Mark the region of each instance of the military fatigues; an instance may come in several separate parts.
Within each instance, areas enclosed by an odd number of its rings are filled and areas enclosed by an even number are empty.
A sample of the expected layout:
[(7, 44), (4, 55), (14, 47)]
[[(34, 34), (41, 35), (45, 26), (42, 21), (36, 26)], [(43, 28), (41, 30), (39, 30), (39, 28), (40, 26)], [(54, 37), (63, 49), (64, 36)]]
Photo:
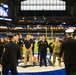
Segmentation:
[(60, 56), (59, 55), (61, 43), (59, 42), (55, 42), (52, 44), (53, 50), (53, 66), (55, 66), (56, 57)]
[[(32, 51), (32, 47), (29, 51), (25, 51), (25, 62), (24, 63), (26, 67), (27, 63), (27, 59), (29, 55), (30, 62), (32, 66), (33, 65), (33, 61), (32, 56), (33, 58)], [(33, 44), (31, 40), (25, 40), (24, 42), (26, 49), (29, 49), (31, 45), (32, 44)]]
[(21, 59), (21, 53), (18, 45), (12, 41), (9, 41), (9, 42), (5, 44), (4, 48), (4, 52), (2, 56), (2, 75), (8, 75), (9, 70), (11, 70), (12, 75), (18, 75), (17, 71), (18, 59)]
[(44, 63), (46, 67), (47, 65), (46, 58), (47, 52), (48, 42), (46, 41), (40, 41), (39, 44), (40, 49), (39, 47), (40, 52), (39, 50), (40, 56), (40, 66), (42, 66), (42, 60), (44, 60)]

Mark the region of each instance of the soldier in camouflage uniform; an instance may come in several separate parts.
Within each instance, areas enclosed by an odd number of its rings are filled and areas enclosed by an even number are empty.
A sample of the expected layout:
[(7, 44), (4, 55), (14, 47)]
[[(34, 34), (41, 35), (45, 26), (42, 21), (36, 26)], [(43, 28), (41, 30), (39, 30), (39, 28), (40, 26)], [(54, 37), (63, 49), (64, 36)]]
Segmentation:
[[(59, 39), (60, 38), (56, 37), (55, 41), (52, 45), (53, 49), (53, 62), (52, 66), (54, 67), (55, 66), (56, 58), (57, 56), (58, 58), (60, 50), (61, 42), (60, 44)], [(59, 65), (60, 67), (61, 65), (60, 61), (59, 63), (58, 61)]]

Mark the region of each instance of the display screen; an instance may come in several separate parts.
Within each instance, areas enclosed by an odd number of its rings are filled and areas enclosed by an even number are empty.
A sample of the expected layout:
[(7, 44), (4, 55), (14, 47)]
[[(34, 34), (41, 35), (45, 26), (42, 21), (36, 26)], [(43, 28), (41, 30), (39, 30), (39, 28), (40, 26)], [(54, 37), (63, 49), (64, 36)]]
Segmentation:
[(22, 1), (21, 4), (21, 10), (66, 10), (66, 2), (61, 0), (24, 0), (26, 1)]
[(4, 4), (0, 6), (0, 16), (3, 16), (8, 17), (8, 5)]

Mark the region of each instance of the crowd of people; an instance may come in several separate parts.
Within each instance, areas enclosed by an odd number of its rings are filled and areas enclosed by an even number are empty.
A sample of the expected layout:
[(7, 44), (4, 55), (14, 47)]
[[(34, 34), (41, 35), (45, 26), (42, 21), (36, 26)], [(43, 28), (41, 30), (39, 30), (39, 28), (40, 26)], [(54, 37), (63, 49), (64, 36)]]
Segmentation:
[[(22, 60), (24, 59), (24, 66), (27, 66), (27, 62), (30, 61), (31, 66), (34, 67), (33, 61), (34, 53), (35, 53), (34, 50), (35, 43), (36, 43), (33, 36), (29, 34), (26, 35), (26, 38), (23, 38), (21, 34), (15, 34), (15, 35), (12, 33), (7, 34), (7, 37), (3, 38), (0, 38), (0, 60), (1, 60), (0, 62), (2, 66), (2, 75), (8, 75), (9, 70), (11, 70), (11, 73), (14, 75), (18, 75), (17, 70), (18, 61), (19, 59)], [(69, 62), (73, 63), (71, 62), (71, 58), (73, 62), (74, 62), (74, 61), (76, 57), (74, 58), (72, 59), (71, 53), (72, 52), (74, 56), (75, 54), (75, 50), (73, 52), (71, 51), (74, 47), (75, 48), (76, 42), (75, 38), (74, 40), (72, 36), (71, 37), (69, 33), (68, 36), (72, 39), (68, 40), (71, 41), (67, 44), (67, 42), (65, 43), (63, 42), (67, 40), (67, 38), (59, 37), (54, 38), (50, 38), (49, 43), (47, 40), (45, 36), (44, 35), (40, 36), (37, 43), (38, 49), (38, 57), (37, 57), (39, 61), (39, 66), (42, 67), (42, 63), (44, 62), (45, 67), (47, 67), (47, 63), (46, 59), (47, 55), (47, 48), (49, 48), (50, 57), (49, 55), (49, 57), (51, 62), (51, 58), (53, 55), (52, 63), (52, 67), (55, 67), (56, 57), (58, 57), (58, 64), (61, 68), (62, 67), (61, 62), (62, 61), (64, 61), (65, 62), (66, 74), (67, 75), (71, 75), (70, 72), (69, 72), (72, 65), (72, 64), (71, 65), (70, 67), (68, 67), (69, 65), (68, 66), (66, 65), (70, 63)], [(75, 72), (76, 70), (75, 67), (72, 67), (74, 70), (75, 68)], [(23, 53), (23, 48), (24, 50), (25, 53)], [(67, 49), (69, 50), (70, 52), (67, 51)], [(75, 63), (73, 65), (74, 66), (75, 65), (76, 67)], [(68, 52), (69, 54), (69, 55), (67, 54)], [(70, 48), (71, 50), (68, 49)], [(68, 62), (67, 64), (66, 61)], [(65, 47), (67, 46), (67, 48)], [(66, 56), (68, 57), (65, 57)]]
[[(25, 59), (25, 66), (27, 61), (28, 60), (28, 55), (29, 56), (31, 64), (33, 65), (33, 62), (32, 57), (33, 57), (35, 52), (34, 51), (35, 43), (36, 43), (34, 39), (34, 37), (29, 34), (27, 34), (25, 39), (23, 38), (21, 34), (16, 34), (15, 36), (14, 34), (13, 41), (14, 42), (19, 45), (20, 51), (21, 51), (21, 55), (23, 59), (25, 58), (27, 58), (27, 59)], [(54, 38), (52, 38), (51, 37), (50, 42), (49, 44), (45, 37), (43, 34), (42, 36), (40, 36), (37, 43), (38, 49), (38, 59), (40, 59), (40, 64), (43, 58), (45, 61), (43, 62), (47, 61), (45, 60), (47, 53), (47, 48), (51, 49), (50, 50), (50, 59), (51, 61), (51, 56), (52, 54), (55, 50), (54, 44), (55, 43), (53, 42), (60, 41), (59, 40), (58, 36), (56, 39), (55, 37), (55, 41), (54, 40)], [(5, 44), (9, 42), (9, 38), (7, 37), (3, 38), (0, 38), (0, 60), (1, 58), (3, 53), (4, 47)], [(24, 58), (23, 52), (23, 47), (25, 50), (25, 56)], [(53, 48), (54, 50), (54, 51), (53, 51)], [(59, 42), (59, 43), (60, 43), (61, 42)], [(58, 49), (58, 48), (57, 47), (57, 49)], [(44, 54), (43, 55), (43, 53), (44, 53)], [(46, 65), (47, 65), (47, 64), (46, 63)]]

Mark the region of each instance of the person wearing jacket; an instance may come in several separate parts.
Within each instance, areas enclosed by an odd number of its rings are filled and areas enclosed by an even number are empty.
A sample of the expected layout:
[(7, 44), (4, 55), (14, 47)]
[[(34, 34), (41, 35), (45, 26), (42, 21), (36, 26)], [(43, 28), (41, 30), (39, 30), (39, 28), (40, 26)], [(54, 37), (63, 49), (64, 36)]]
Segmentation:
[(47, 65), (46, 59), (47, 51), (48, 43), (45, 39), (45, 35), (44, 37), (43, 34), (40, 42), (39, 45), (40, 49), (39, 47), (40, 52), (39, 50), (40, 56), (40, 68), (42, 65), (42, 60), (44, 60), (44, 63), (47, 68)]
[(1, 59), (2, 63), (2, 75), (8, 75), (9, 69), (11, 71), (12, 75), (18, 75), (17, 70), (18, 60), (21, 59), (21, 53), (19, 47), (13, 40), (13, 39), (14, 34), (12, 33), (8, 33), (7, 35), (9, 38), (9, 42), (8, 42), (5, 44), (3, 54)]
[(72, 34), (73, 30), (67, 29), (69, 30), (66, 30), (67, 35), (67, 39), (63, 41), (61, 47), (59, 57), (60, 60), (63, 53), (64, 51), (64, 61), (66, 73), (66, 75), (76, 75), (76, 39), (73, 39), (73, 35)]

